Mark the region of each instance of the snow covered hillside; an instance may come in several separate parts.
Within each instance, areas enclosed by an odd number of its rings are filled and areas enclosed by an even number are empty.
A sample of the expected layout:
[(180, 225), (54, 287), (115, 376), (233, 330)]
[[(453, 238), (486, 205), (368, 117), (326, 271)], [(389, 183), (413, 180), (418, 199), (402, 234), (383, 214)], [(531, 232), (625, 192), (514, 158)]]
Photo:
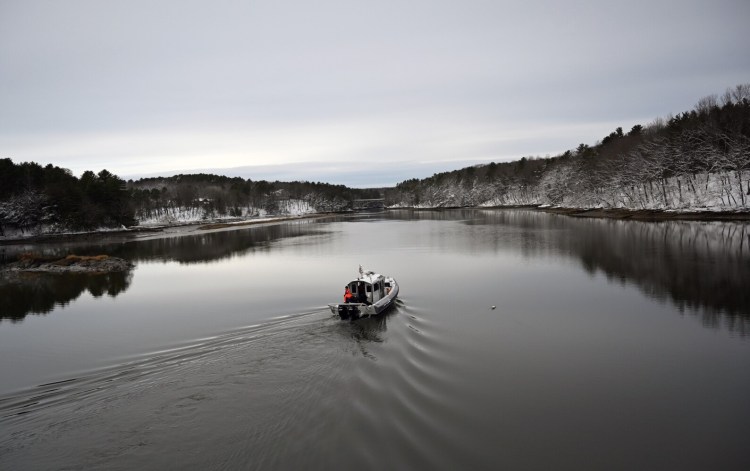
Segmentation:
[(750, 210), (750, 198), (742, 184), (750, 180), (750, 171), (691, 174), (655, 180), (631, 181), (613, 178), (606, 185), (594, 187), (574, 169), (567, 167), (559, 167), (544, 174), (537, 184), (526, 184), (515, 182), (473, 180), (469, 185), (461, 179), (428, 182), (414, 192), (391, 195), (388, 203), (390, 207), (438, 208), (443, 207), (486, 207), (520, 205), (534, 205), (576, 208), (619, 208), (636, 210), (645, 209), (692, 211), (704, 210), (717, 211)]
[(209, 221), (234, 220), (273, 216), (297, 216), (319, 212), (307, 201), (289, 199), (276, 202), (275, 212), (271, 213), (265, 208), (258, 208), (250, 206), (237, 208), (222, 214), (209, 205), (199, 206), (171, 206), (155, 208), (136, 212), (136, 217), (141, 226), (162, 225), (168, 225), (186, 223)]

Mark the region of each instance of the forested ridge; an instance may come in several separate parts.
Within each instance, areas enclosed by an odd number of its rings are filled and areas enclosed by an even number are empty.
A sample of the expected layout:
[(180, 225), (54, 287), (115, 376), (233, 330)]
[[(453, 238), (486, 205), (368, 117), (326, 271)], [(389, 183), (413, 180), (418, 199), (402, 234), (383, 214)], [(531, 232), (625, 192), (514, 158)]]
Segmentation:
[(167, 221), (188, 218), (250, 217), (254, 216), (344, 211), (350, 209), (352, 199), (379, 198), (382, 191), (375, 189), (353, 189), (345, 186), (316, 182), (273, 182), (207, 174), (183, 174), (170, 177), (147, 178), (127, 183), (138, 220), (158, 220)]
[(75, 230), (91, 230), (135, 225), (145, 222), (168, 224), (183, 221), (193, 221), (273, 215), (342, 211), (350, 209), (353, 199), (379, 198), (382, 191), (375, 189), (352, 189), (345, 186), (316, 182), (270, 182), (263, 180), (256, 181), (210, 174), (191, 174), (126, 181), (106, 170), (98, 172), (85, 171), (79, 179), (69, 170), (49, 164), (43, 167), (35, 162), (13, 163), (10, 158), (0, 159), (0, 236), (20, 233), (59, 232)]
[(728, 89), (722, 96), (712, 95), (700, 99), (694, 109), (644, 125), (635, 125), (626, 133), (619, 127), (594, 145), (582, 144), (557, 156), (544, 158), (526, 157), (514, 162), (479, 165), (434, 175), (428, 178), (407, 180), (386, 192), (386, 204), (390, 206), (441, 207), (524, 205), (549, 205), (578, 208), (680, 209), (706, 208), (724, 210), (749, 209), (750, 202), (750, 84), (744, 84)]
[(517, 161), (473, 166), (420, 179), (410, 179), (388, 189), (358, 189), (318, 182), (270, 182), (208, 174), (191, 174), (126, 181), (106, 170), (84, 172), (79, 179), (69, 170), (49, 164), (45, 166), (32, 162), (15, 163), (9, 158), (0, 159), (0, 236), (28, 232), (56, 232), (130, 226), (142, 223), (169, 223), (220, 218), (242, 218), (267, 215), (341, 211), (351, 209), (352, 200), (385, 197), (387, 205), (393, 207), (452, 207), (520, 205), (547, 205), (576, 208), (674, 209), (750, 210), (750, 84), (740, 84), (721, 94), (700, 98), (694, 109), (644, 125), (636, 125), (626, 132), (620, 127), (591, 146), (584, 143), (555, 157), (524, 157)]
[(594, 145), (582, 144), (555, 157), (526, 157), (514, 162), (479, 165), (450, 172), (436, 174), (429, 178), (408, 180), (387, 191), (386, 204), (393, 206), (435, 207), (524, 205), (550, 205), (579, 208), (680, 209), (709, 207), (713, 209), (748, 209), (750, 190), (748, 179), (750, 168), (750, 84), (743, 84), (727, 90), (722, 96), (713, 95), (700, 99), (694, 109), (665, 119), (660, 118), (645, 126), (636, 124), (626, 133), (619, 127)]
[(104, 227), (116, 227), (136, 224), (130, 195), (123, 180), (105, 169), (96, 174), (91, 171), (84, 172), (80, 178), (74, 176), (70, 170), (48, 164), (44, 167), (36, 163), (30, 162), (14, 164), (10, 158), (0, 159), (0, 236), (8, 230), (37, 230), (43, 227), (50, 230), (89, 229)]

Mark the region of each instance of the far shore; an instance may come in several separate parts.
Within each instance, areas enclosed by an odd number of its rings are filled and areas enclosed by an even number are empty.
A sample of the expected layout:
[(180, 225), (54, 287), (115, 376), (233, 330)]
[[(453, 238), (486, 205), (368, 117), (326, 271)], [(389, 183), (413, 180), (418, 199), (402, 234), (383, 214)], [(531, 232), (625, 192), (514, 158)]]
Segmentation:
[[(159, 225), (137, 226), (122, 229), (67, 233), (52, 233), (33, 235), (26, 237), (4, 238), (0, 237), (0, 246), (8, 245), (96, 240), (104, 238), (130, 236), (137, 238), (146, 238), (179, 235), (173, 231), (178, 230), (184, 234), (200, 231), (225, 230), (238, 229), (254, 225), (273, 224), (297, 220), (327, 217), (337, 213), (312, 213), (296, 216), (283, 216), (229, 221), (221, 220), (212, 222), (198, 221)], [(602, 218), (622, 220), (649, 221), (653, 222), (678, 220), (687, 221), (750, 221), (750, 210), (717, 211), (703, 210), (674, 210), (603, 208), (569, 208), (538, 205), (518, 205), (510, 206), (434, 207), (430, 208), (410, 207), (386, 208), (385, 211), (405, 209), (420, 211), (440, 211), (452, 209), (500, 210), (511, 209), (524, 209), (581, 218)]]
[(750, 211), (711, 211), (707, 210), (689, 211), (642, 209), (637, 210), (617, 208), (604, 209), (604, 208), (587, 209), (542, 207), (535, 207), (536, 210), (575, 217), (604, 218), (624, 220), (653, 221), (668, 221), (673, 220), (696, 221), (750, 221)]
[(675, 220), (694, 221), (750, 221), (750, 210), (715, 211), (707, 210), (669, 210), (647, 209), (601, 208), (574, 208), (556, 207), (541, 205), (510, 205), (508, 206), (479, 206), (457, 207), (401, 207), (388, 209), (408, 209), (420, 211), (437, 211), (453, 209), (501, 210), (514, 209), (523, 209), (583, 218), (600, 218), (625, 220), (650, 221), (654, 222)]
[(241, 220), (221, 221), (222, 220), (212, 222), (200, 221), (183, 222), (172, 224), (140, 226), (134, 226), (122, 229), (102, 230), (68, 233), (49, 233), (4, 239), (0, 236), (0, 245), (10, 245), (80, 241), (93, 240), (99, 240), (105, 238), (110, 238), (130, 237), (139, 239), (166, 236), (170, 236), (193, 233), (197, 231), (204, 231), (239, 228), (255, 225), (270, 224), (330, 216), (333, 213), (312, 213), (296, 216), (283, 216)]

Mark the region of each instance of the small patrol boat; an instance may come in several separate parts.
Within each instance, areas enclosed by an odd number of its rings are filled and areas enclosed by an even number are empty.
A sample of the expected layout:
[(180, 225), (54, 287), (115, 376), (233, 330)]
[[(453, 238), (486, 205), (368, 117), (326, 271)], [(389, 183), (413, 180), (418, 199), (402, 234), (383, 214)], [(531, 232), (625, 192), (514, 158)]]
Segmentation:
[(328, 305), (332, 312), (339, 315), (341, 319), (355, 319), (377, 315), (391, 307), (398, 295), (399, 287), (394, 278), (376, 273), (372, 271), (364, 271), (360, 265), (359, 270), (359, 277), (349, 282), (345, 287), (345, 298), (343, 303), (332, 304)]

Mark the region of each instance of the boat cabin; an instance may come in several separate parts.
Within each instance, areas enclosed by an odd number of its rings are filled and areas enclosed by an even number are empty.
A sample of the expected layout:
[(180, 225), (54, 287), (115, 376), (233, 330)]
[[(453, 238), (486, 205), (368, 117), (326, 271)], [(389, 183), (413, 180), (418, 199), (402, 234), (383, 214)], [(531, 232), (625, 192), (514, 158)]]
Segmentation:
[(351, 302), (368, 304), (373, 304), (384, 298), (390, 290), (390, 286), (388, 286), (383, 275), (370, 272), (366, 272), (365, 274), (347, 285), (353, 296)]

